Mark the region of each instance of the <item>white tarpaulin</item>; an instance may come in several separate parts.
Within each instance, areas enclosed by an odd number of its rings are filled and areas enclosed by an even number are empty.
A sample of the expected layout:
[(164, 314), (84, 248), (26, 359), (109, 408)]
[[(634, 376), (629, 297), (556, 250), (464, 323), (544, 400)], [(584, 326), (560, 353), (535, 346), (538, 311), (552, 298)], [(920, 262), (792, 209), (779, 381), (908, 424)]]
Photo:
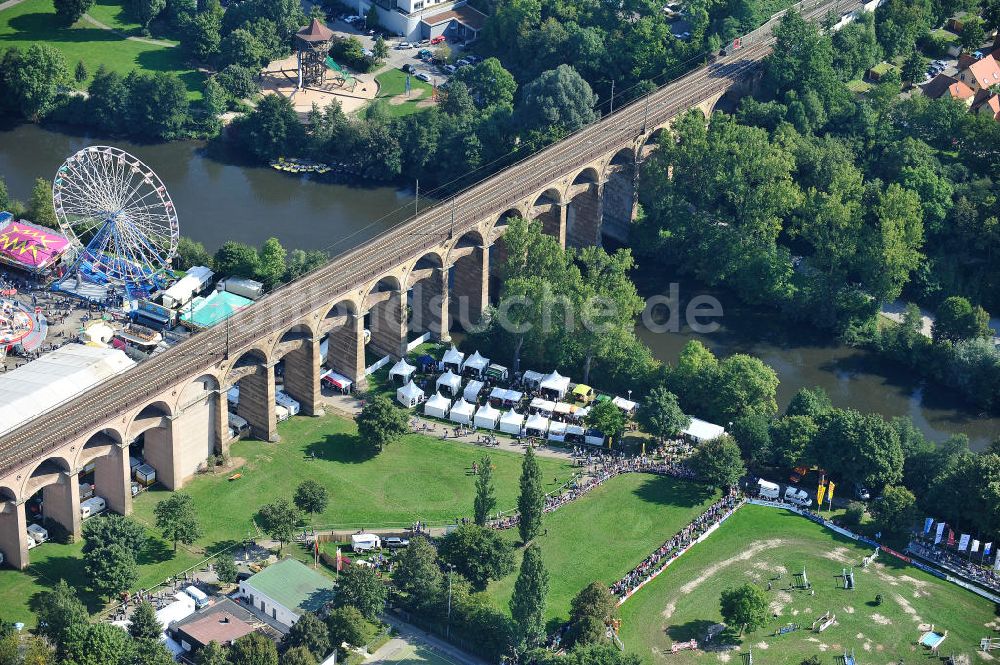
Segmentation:
[(549, 419), (537, 414), (529, 416), (525, 427), (529, 434), (544, 435), (547, 431), (549, 427)]
[(390, 369), (389, 374), (390, 378), (399, 377), (404, 383), (410, 380), (411, 377), (417, 368), (407, 363), (406, 359), (401, 359)]
[(448, 389), (452, 397), (456, 396), (459, 394), (461, 387), (461, 378), (449, 369), (437, 379), (436, 386), (439, 391), (443, 387)]
[(529, 408), (538, 411), (547, 415), (551, 415), (556, 407), (555, 403), (551, 401), (536, 397), (532, 399)]
[(77, 396), (96, 385), (136, 365), (123, 351), (110, 348), (101, 348), (77, 344), (68, 344), (18, 368), (0, 375), (0, 434), (7, 432), (39, 416), (48, 409)]
[(699, 443), (705, 441), (713, 440), (725, 434), (725, 430), (723, 427), (692, 417), (689, 426), (682, 431), (682, 434)]
[(570, 380), (568, 377), (561, 376), (556, 370), (542, 379), (539, 387), (544, 391), (551, 393), (560, 399), (564, 397), (569, 388)]
[(483, 381), (474, 380), (470, 380), (464, 390), (463, 395), (466, 400), (472, 402), (476, 402), (481, 391), (484, 386)]
[(500, 418), (500, 430), (503, 432), (516, 435), (520, 434), (525, 419), (524, 416), (511, 409)]
[(567, 432), (567, 426), (565, 423), (554, 420), (550, 422), (547, 439), (561, 442), (565, 440), (565, 436)]
[(463, 424), (471, 424), (475, 407), (461, 397), (453, 405), (449, 415), (449, 419), (455, 422)]
[(435, 393), (425, 402), (424, 411), (424, 415), (445, 419), (450, 409), (451, 402), (439, 393)]
[(634, 411), (637, 405), (635, 401), (631, 401), (617, 396), (612, 399), (612, 403), (627, 413), (630, 413)]
[(397, 399), (404, 407), (410, 408), (415, 406), (423, 401), (425, 396), (423, 391), (411, 380), (406, 384), (398, 389), (396, 393)]
[(457, 372), (461, 372), (464, 356), (453, 344), (451, 348), (445, 352), (442, 361), (447, 368), (452, 369)]
[(474, 424), (478, 427), (489, 429), (495, 429), (501, 416), (501, 412), (490, 405), (486, 404), (477, 411), (474, 418)]
[(489, 364), (489, 360), (480, 355), (477, 349), (469, 358), (468, 356), (463, 365), (463, 371), (468, 370), (473, 370), (480, 376)]

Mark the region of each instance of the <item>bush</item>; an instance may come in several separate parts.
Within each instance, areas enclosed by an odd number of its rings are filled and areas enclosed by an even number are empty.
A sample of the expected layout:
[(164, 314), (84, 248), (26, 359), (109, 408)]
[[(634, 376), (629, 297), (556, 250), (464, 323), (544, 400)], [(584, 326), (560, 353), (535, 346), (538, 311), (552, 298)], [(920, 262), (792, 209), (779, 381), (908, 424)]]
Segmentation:
[(876, 606), (878, 606), (882, 605), (884, 598), (883, 600), (883, 596), (880, 592), (879, 594), (877, 594), (874, 601)]
[(253, 97), (261, 91), (256, 76), (250, 68), (237, 64), (231, 64), (226, 67), (216, 76), (216, 80), (226, 93), (234, 100), (238, 101)]
[(866, 507), (862, 502), (853, 501), (848, 504), (845, 514), (844, 514), (842, 519), (843, 523), (848, 526), (857, 526), (861, 524), (864, 515), (866, 511)]

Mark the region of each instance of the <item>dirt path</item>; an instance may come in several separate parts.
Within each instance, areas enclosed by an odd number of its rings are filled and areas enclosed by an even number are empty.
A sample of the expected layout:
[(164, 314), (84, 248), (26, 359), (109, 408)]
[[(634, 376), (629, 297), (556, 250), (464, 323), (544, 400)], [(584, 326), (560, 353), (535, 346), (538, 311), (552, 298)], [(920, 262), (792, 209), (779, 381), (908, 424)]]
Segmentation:
[[(172, 48), (177, 45), (170, 42), (148, 38), (129, 36), (97, 20), (85, 13), (82, 17), (82, 20), (98, 28), (112, 32), (128, 40), (134, 41), (151, 45)], [(22, 0), (10, 0), (10, 2), (19, 2)], [(0, 10), (4, 9), (3, 5), (0, 5)]]

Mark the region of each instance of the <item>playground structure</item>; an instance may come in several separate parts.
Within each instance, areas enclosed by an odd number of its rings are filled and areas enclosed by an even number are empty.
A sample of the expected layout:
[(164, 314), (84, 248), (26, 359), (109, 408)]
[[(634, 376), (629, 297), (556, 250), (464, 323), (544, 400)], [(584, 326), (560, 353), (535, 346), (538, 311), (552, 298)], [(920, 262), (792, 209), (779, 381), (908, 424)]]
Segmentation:
[(297, 56), (298, 88), (314, 85), (322, 86), (325, 82), (330, 59), (328, 55), (334, 36), (334, 32), (315, 17), (310, 24), (296, 33), (295, 40)]
[(812, 624), (810, 630), (819, 633), (824, 631), (836, 622), (836, 615), (828, 610), (825, 614), (815, 620)]
[(335, 102), (339, 103), (344, 113), (349, 114), (356, 112), (364, 107), (378, 95), (379, 86), (372, 76), (355, 74), (336, 63), (324, 53), (319, 63), (323, 68), (324, 74), (322, 80), (311, 83), (303, 81), (301, 87), (299, 81), (300, 72), (298, 56), (306, 54), (299, 52), (289, 57), (271, 62), (261, 74), (261, 87), (264, 94), (278, 94), (290, 99), (301, 120), (305, 120), (313, 105), (321, 111)]
[(842, 659), (843, 665), (858, 665), (853, 650), (849, 653), (845, 650), (843, 654)]
[(24, 305), (15, 299), (0, 298), (0, 359), (7, 355), (7, 353), (31, 335), (36, 328), (36, 316)]
[(800, 626), (794, 623), (790, 623), (776, 629), (773, 636), (777, 637), (791, 633), (799, 630)]

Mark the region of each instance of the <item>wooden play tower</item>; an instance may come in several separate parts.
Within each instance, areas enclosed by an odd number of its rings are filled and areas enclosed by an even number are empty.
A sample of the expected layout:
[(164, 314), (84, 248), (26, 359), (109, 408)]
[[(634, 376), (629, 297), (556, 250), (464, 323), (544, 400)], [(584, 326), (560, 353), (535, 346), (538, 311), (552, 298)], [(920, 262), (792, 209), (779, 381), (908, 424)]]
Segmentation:
[(314, 18), (309, 25), (296, 33), (296, 45), (298, 65), (298, 88), (312, 85), (317, 87), (325, 82), (327, 67), (325, 61), (335, 34), (319, 20)]

